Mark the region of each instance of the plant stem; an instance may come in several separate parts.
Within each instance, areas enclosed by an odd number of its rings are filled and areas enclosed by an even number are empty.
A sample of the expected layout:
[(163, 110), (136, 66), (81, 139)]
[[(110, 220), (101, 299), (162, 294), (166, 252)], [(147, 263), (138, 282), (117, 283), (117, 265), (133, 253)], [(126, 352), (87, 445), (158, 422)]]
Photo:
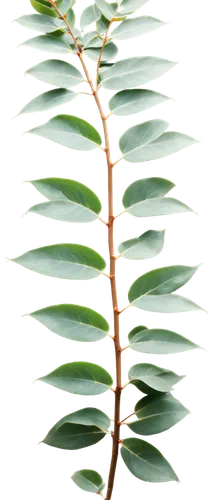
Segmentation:
[(122, 382), (122, 349), (120, 330), (119, 292), (117, 284), (117, 262), (114, 255), (115, 249), (115, 170), (112, 158), (111, 140), (107, 117), (102, 105), (99, 95), (98, 89), (94, 87), (93, 81), (89, 77), (86, 63), (83, 54), (80, 54), (80, 63), (87, 80), (90, 89), (93, 95), (95, 104), (101, 121), (104, 146), (104, 152), (106, 171), (107, 193), (107, 227), (106, 231), (107, 239), (107, 248), (109, 263), (109, 287), (111, 306), (111, 311), (113, 331), (114, 336), (113, 343), (115, 378), (115, 391), (113, 394), (113, 406), (114, 428), (112, 439), (112, 445), (109, 466), (105, 500), (111, 500), (115, 482), (115, 478), (117, 470), (120, 446), (121, 432), (121, 404)]
[[(120, 405), (122, 388), (121, 377), (121, 350), (119, 330), (119, 315), (117, 293), (115, 272), (116, 270), (116, 260), (114, 254), (114, 226), (113, 203), (113, 165), (111, 159), (109, 134), (106, 119), (98, 94), (98, 88), (95, 88), (83, 58), (83, 55), (66, 17), (61, 14), (55, 2), (51, 0), (49, 0), (56, 10), (58, 14), (64, 21), (76, 47), (78, 56), (85, 74), (87, 81), (89, 84), (97, 106), (102, 122), (105, 141), (105, 150), (108, 173), (108, 238), (110, 265), (110, 278), (112, 300), (114, 320), (114, 335), (113, 339), (115, 348), (116, 368), (116, 385), (115, 392), (114, 430), (112, 436), (113, 439), (112, 454), (109, 475), (107, 493), (105, 500), (110, 500), (112, 496), (120, 443), (120, 429), (121, 425), (120, 420)], [(112, 20), (105, 35), (100, 57), (98, 61), (97, 69), (98, 73), (102, 56), (109, 29), (113, 20)]]

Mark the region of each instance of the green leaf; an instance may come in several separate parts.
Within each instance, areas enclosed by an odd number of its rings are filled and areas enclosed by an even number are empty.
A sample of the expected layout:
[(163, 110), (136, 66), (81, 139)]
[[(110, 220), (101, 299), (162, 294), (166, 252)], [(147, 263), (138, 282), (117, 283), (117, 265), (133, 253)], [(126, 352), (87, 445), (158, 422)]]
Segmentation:
[(169, 129), (170, 122), (164, 119), (158, 118), (151, 118), (140, 123), (133, 125), (120, 135), (117, 146), (122, 155), (125, 162), (130, 162), (138, 165), (142, 163), (161, 160), (175, 155), (193, 147), (194, 145), (198, 143), (198, 139), (196, 139), (189, 134), (175, 129)]
[(93, 342), (101, 340), (109, 333), (109, 325), (103, 316), (88, 308), (76, 305), (68, 304), (63, 304), (48, 307), (34, 312), (28, 315), (30, 316), (38, 321), (54, 333), (70, 340), (82, 342)]
[(102, 82), (102, 86), (107, 89), (130, 89), (130, 87), (136, 87), (147, 83), (161, 76), (174, 67), (176, 63), (167, 60), (154, 57), (132, 57), (134, 58), (125, 59), (121, 61), (115, 63), (113, 67), (110, 68), (103, 73), (100, 74)]
[(169, 429), (175, 425), (188, 415), (189, 411), (176, 399), (170, 394), (162, 394), (164, 395), (152, 397), (148, 396), (141, 399), (137, 404), (135, 408), (135, 412), (138, 420), (127, 424), (130, 429), (137, 434), (144, 435), (151, 435), (163, 432)]
[(31, 182), (39, 191), (51, 201), (33, 206), (27, 212), (31, 212), (58, 220), (70, 222), (77, 222), (82, 223), (87, 222), (91, 222), (97, 219), (102, 207), (100, 201), (93, 191), (92, 191), (83, 184), (67, 179), (49, 178), (51, 179), (43, 179)]
[(47, 123), (27, 131), (32, 134), (38, 135), (45, 138), (72, 149), (84, 151), (92, 150), (98, 147), (102, 143), (101, 138), (99, 134), (95, 128), (86, 121), (74, 116), (68, 115), (58, 115), (51, 119)]
[(141, 112), (166, 101), (170, 99), (170, 98), (166, 96), (150, 90), (142, 89), (133, 89), (121, 91), (114, 95), (109, 102), (109, 108), (112, 113), (116, 115), (121, 116), (129, 115)]
[(132, 474), (137, 477), (137, 478), (147, 482), (158, 483), (173, 481), (178, 481), (178, 478), (174, 471), (168, 462), (158, 450), (150, 444), (144, 441), (138, 439), (131, 438), (123, 440), (121, 454), (124, 462)]
[(41, 14), (42, 14), (53, 17), (57, 17), (56, 11), (52, 8), (50, 3), (48, 1), (42, 0), (30, 0), (32, 6), (35, 10)]
[(82, 39), (83, 41), (84, 48), (101, 48), (103, 44), (103, 42), (101, 38), (98, 35), (96, 31), (90, 31), (85, 34)]
[(110, 389), (113, 383), (112, 377), (110, 375), (105, 369), (95, 364), (84, 362), (76, 362), (70, 363), (61, 366), (49, 374), (39, 379), (38, 380), (46, 383), (64, 391), (75, 394), (88, 396), (91, 395), (98, 395), (104, 393)]
[(95, 22), (99, 19), (101, 14), (99, 10), (96, 5), (91, 5), (87, 7), (86, 8), (86, 9), (82, 12), (80, 20), (80, 26), (82, 31), (94, 22)]
[(56, 107), (64, 104), (73, 100), (78, 94), (66, 89), (53, 89), (55, 90), (48, 91), (38, 96), (32, 100), (19, 112), (18, 116), (22, 114), (29, 113), (45, 111), (52, 109)]
[[(103, 61), (107, 61), (112, 59), (117, 56), (118, 50), (117, 46), (113, 43), (108, 43), (110, 44), (105, 45), (102, 56), (101, 60)], [(85, 55), (86, 55), (91, 59), (95, 61), (97, 61), (99, 57), (100, 53), (100, 48), (88, 48), (90, 49), (85, 49)]]
[(96, 471), (90, 470), (82, 470), (75, 472), (74, 475), (73, 474), (72, 479), (77, 486), (81, 489), (88, 492), (98, 494), (104, 489), (105, 485), (102, 478)]
[(175, 373), (169, 370), (162, 368), (156, 366), (148, 363), (134, 365), (129, 371), (128, 376), (131, 384), (135, 385), (140, 391), (144, 393), (149, 395), (153, 395), (158, 392), (162, 393), (166, 393), (172, 390), (174, 385), (176, 384), (184, 378), (184, 376), (179, 376)]
[(71, 8), (67, 11), (66, 18), (71, 28), (73, 28), (75, 24), (76, 18), (74, 10)]
[(64, 53), (73, 52), (71, 46), (65, 43), (60, 37), (56, 37), (52, 35), (40, 35), (38, 36), (30, 39), (22, 43), (20, 46), (25, 46), (48, 52), (59, 53)]
[(140, 237), (129, 240), (124, 242), (119, 245), (118, 250), (122, 257), (129, 259), (138, 260), (150, 258), (157, 256), (162, 250), (164, 245), (165, 231), (157, 231), (149, 230), (141, 235)]
[(145, 5), (148, 1), (149, 0), (123, 0), (121, 3), (119, 11), (120, 12), (125, 15), (131, 14)]
[(58, 19), (45, 15), (33, 14), (29, 14), (31, 15), (24, 15), (17, 19), (15, 21), (27, 28), (35, 30), (44, 33), (51, 33), (61, 28), (62, 26), (62, 21)]
[(197, 270), (199, 266), (192, 267), (186, 266), (170, 266), (163, 268), (157, 269), (149, 272), (137, 279), (130, 288), (128, 296), (130, 304), (141, 309), (156, 312), (182, 312), (200, 309), (201, 308), (189, 300), (179, 296), (170, 294), (180, 288), (190, 280)]
[(26, 268), (45, 275), (48, 276), (65, 279), (82, 280), (86, 280), (95, 278), (101, 274), (106, 264), (103, 258), (95, 251), (85, 246), (73, 244), (55, 244), (57, 245), (48, 246), (32, 250), (16, 258), (11, 260), (16, 263), (21, 265)]
[(104, 413), (94, 408), (86, 408), (63, 417), (49, 432), (43, 441), (44, 444), (62, 449), (73, 450), (81, 449), (95, 444), (105, 437), (106, 431), (110, 425), (110, 421)]
[(79, 71), (75, 67), (68, 63), (64, 61), (58, 60), (47, 60), (40, 63), (26, 71), (26, 73), (43, 82), (51, 84), (58, 87), (65, 88), (69, 88), (78, 85), (83, 81), (83, 77)]
[(199, 348), (200, 347), (186, 338), (172, 331), (161, 329), (145, 329), (144, 326), (142, 331), (139, 326), (139, 330), (133, 336), (133, 331), (129, 333), (130, 347), (134, 350), (140, 352), (152, 354), (167, 354), (178, 353), (187, 351)]
[(168, 198), (163, 198), (169, 191), (175, 187), (173, 183), (165, 179), (153, 177), (155, 178), (151, 178), (143, 179), (136, 181), (128, 187), (123, 196), (123, 204), (127, 212), (132, 215), (138, 217), (145, 217), (165, 215), (187, 212), (193, 212), (192, 209), (180, 201), (170, 197)]
[(56, 3), (56, 4), (59, 9), (61, 14), (64, 15), (68, 12), (69, 8), (70, 10), (76, 2), (76, 0), (57, 0)]
[(131, 38), (140, 36), (148, 33), (164, 26), (167, 24), (158, 19), (154, 18), (150, 16), (142, 16), (142, 17), (127, 19), (122, 22), (117, 28), (112, 31), (111, 36), (113, 39), (120, 40), (130, 39)]

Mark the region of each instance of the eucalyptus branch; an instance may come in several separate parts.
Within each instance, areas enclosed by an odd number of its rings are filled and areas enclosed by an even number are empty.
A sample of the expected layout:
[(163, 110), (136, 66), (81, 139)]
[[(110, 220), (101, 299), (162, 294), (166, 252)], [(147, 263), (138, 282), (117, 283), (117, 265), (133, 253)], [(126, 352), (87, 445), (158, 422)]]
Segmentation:
[[(71, 101), (82, 93), (93, 97), (101, 120), (104, 139), (103, 144), (99, 133), (90, 123), (71, 115), (57, 115), (46, 123), (28, 132), (40, 136), (72, 149), (87, 151), (97, 148), (105, 153), (108, 177), (108, 219), (104, 220), (100, 215), (102, 205), (95, 193), (85, 185), (70, 179), (50, 178), (31, 181), (34, 187), (46, 197), (47, 201), (31, 207), (28, 212), (60, 221), (88, 223), (98, 219), (108, 230), (109, 273), (105, 272), (106, 263), (103, 257), (89, 247), (72, 243), (52, 245), (32, 250), (11, 260), (27, 268), (47, 276), (64, 279), (93, 279), (101, 275), (107, 277), (110, 285), (114, 331), (110, 333), (109, 325), (105, 318), (95, 311), (75, 304), (65, 304), (50, 306), (29, 315), (61, 337), (74, 341), (89, 342), (101, 340), (107, 336), (113, 341), (116, 361), (116, 384), (114, 389), (112, 376), (100, 366), (86, 362), (72, 362), (61, 366), (39, 380), (67, 392), (82, 395), (99, 395), (109, 390), (115, 395), (114, 428), (110, 432), (111, 421), (106, 414), (95, 408), (85, 408), (62, 418), (48, 433), (42, 443), (59, 448), (73, 450), (96, 444), (108, 434), (112, 437), (112, 450), (106, 497), (103, 492), (104, 484), (102, 477), (95, 471), (89, 469), (75, 472), (71, 479), (83, 490), (95, 493), (106, 500), (111, 500), (112, 496), (120, 445), (122, 458), (130, 471), (144, 481), (153, 482), (166, 482), (178, 479), (172, 467), (155, 447), (138, 439), (121, 439), (121, 427), (129, 418), (137, 413), (138, 420), (127, 424), (132, 431), (140, 435), (150, 435), (165, 431), (187, 415), (188, 411), (171, 393), (173, 386), (183, 378), (170, 370), (146, 363), (134, 365), (129, 371), (127, 384), (122, 385), (122, 353), (129, 348), (140, 353), (166, 354), (198, 348), (193, 342), (174, 332), (158, 328), (150, 329), (144, 326), (135, 326), (128, 335), (129, 344), (122, 348), (120, 342), (120, 315), (131, 307), (153, 312), (170, 313), (202, 310), (199, 306), (188, 299), (173, 293), (191, 279), (199, 266), (171, 266), (153, 270), (139, 277), (131, 286), (128, 293), (128, 306), (119, 310), (116, 280), (116, 263), (118, 259), (142, 260), (155, 257), (163, 250), (165, 231), (149, 230), (139, 236), (120, 243), (116, 257), (114, 246), (114, 221), (126, 212), (135, 217), (147, 217), (193, 211), (185, 204), (171, 197), (165, 197), (175, 185), (166, 179), (153, 177), (133, 182), (125, 191), (122, 202), (124, 210), (115, 217), (113, 203), (113, 167), (122, 160), (128, 163), (151, 161), (174, 153), (198, 142), (191, 138), (178, 132), (167, 132), (167, 123), (162, 120), (151, 120), (129, 128), (120, 139), (119, 145), (122, 156), (112, 163), (110, 142), (107, 121), (110, 115), (126, 116), (141, 112), (167, 100), (166, 96), (147, 89), (135, 89), (148, 82), (148, 73), (151, 81), (173, 68), (174, 62), (154, 57), (133, 57), (111, 64), (102, 72), (102, 87), (109, 90), (119, 90), (109, 101), (109, 113), (105, 114), (98, 90), (101, 86), (98, 82), (101, 64), (107, 41), (110, 61), (117, 52), (117, 47), (110, 41), (142, 35), (164, 25), (162, 21), (146, 16), (128, 18), (128, 16), (144, 4), (146, 0), (129, 0), (117, 2), (117, 7), (104, 0), (97, 0), (83, 11), (80, 22), (82, 32), (93, 22), (97, 22), (97, 32), (88, 32), (82, 36), (75, 26), (74, 2), (67, 0), (31, 0), (31, 4), (38, 13), (22, 17), (17, 20), (20, 24), (46, 33), (22, 43), (40, 49), (70, 53), (74, 51), (80, 62), (81, 71), (65, 61), (52, 59), (40, 63), (27, 71), (31, 76), (57, 87), (35, 98), (23, 108), (19, 114), (37, 111), (44, 111)], [(146, 395), (136, 405), (133, 413), (121, 421), (120, 415), (121, 395), (127, 385), (133, 385)], [(85, 55), (97, 60), (93, 79), (85, 61)], [(90, 86), (90, 92), (74, 92), (69, 89), (85, 82)], [(99, 31), (103, 34), (103, 20), (107, 28), (103, 38), (99, 32), (97, 18), (102, 21)], [(113, 22), (123, 20), (109, 35)], [(154, 473), (154, 462), (160, 465)]]

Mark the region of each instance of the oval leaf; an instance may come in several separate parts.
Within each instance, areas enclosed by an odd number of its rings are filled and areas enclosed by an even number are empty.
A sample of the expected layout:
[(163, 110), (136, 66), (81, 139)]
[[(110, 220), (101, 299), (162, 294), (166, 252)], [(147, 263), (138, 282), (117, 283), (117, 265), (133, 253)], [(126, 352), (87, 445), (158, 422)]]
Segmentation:
[(165, 179), (157, 178), (153, 178), (141, 179), (130, 185), (125, 192), (123, 198), (123, 204), (127, 212), (136, 217), (148, 217), (153, 216), (168, 215), (187, 212), (193, 212), (192, 209), (180, 201), (170, 197), (165, 199), (164, 197), (175, 185), (171, 182)]
[(44, 444), (62, 449), (73, 450), (81, 449), (95, 444), (105, 437), (106, 433), (106, 429), (102, 425), (109, 427), (110, 421), (104, 413), (94, 408), (87, 408), (68, 415), (62, 418), (49, 432), (43, 441)]
[(70, 45), (66, 43), (59, 37), (58, 37), (51, 35), (40, 35), (38, 36), (30, 39), (22, 43), (20, 46), (26, 46), (40, 50), (48, 52), (57, 53), (67, 53), (72, 52), (72, 49)]
[(81, 183), (67, 179), (49, 178), (51, 179), (43, 179), (30, 182), (51, 201), (48, 203), (43, 203), (34, 206), (27, 211), (31, 212), (58, 220), (70, 222), (90, 222), (96, 220), (101, 210), (101, 204), (95, 193)]
[(163, 432), (174, 426), (189, 414), (189, 411), (176, 399), (170, 394), (165, 394), (163, 395), (154, 397), (148, 396), (141, 399), (136, 405), (135, 410), (138, 420), (129, 424), (127, 424), (130, 429), (137, 434), (144, 435), (151, 435)]
[(147, 83), (161, 76), (174, 67), (176, 63), (167, 60), (154, 57), (135, 57), (116, 62), (113, 66), (102, 73), (100, 75), (102, 82), (102, 86), (107, 89), (128, 89), (131, 87), (136, 87)]
[(100, 18), (101, 14), (99, 10), (96, 5), (91, 5), (85, 8), (83, 12), (82, 12), (80, 20), (80, 26), (82, 31), (84, 31), (88, 26), (94, 22), (95, 22)]
[(187, 299), (174, 295), (168, 295), (180, 288), (190, 280), (197, 270), (199, 266), (192, 267), (186, 266), (170, 266), (168, 267), (154, 270), (149, 272), (137, 279), (131, 287), (128, 295), (130, 303), (134, 306), (143, 309), (156, 312), (184, 312), (188, 310), (196, 310), (201, 308)]
[(76, 2), (76, 0), (57, 0), (56, 3), (56, 4), (59, 9), (61, 14), (64, 15), (68, 12), (69, 8), (70, 10)]
[(88, 308), (76, 305), (68, 304), (62, 304), (48, 307), (34, 312), (29, 315), (38, 321), (54, 333), (67, 339), (82, 342), (92, 342), (101, 340), (109, 333), (109, 326), (106, 320), (98, 313)]
[(186, 338), (174, 332), (168, 330), (160, 329), (145, 329), (143, 326), (143, 330), (138, 330), (133, 336), (133, 331), (131, 332), (130, 341), (130, 346), (134, 351), (152, 354), (170, 354), (183, 352), (199, 348), (199, 346), (195, 344)]
[[(105, 46), (103, 52), (101, 60), (103, 61), (107, 61), (112, 59), (117, 56), (118, 50), (117, 46), (113, 43), (109, 43), (109, 44)], [(98, 48), (88, 48), (90, 49), (85, 49), (85, 54), (91, 59), (95, 61), (97, 61), (99, 57), (100, 53), (100, 49)]]
[(33, 14), (29, 14), (31, 15), (24, 15), (17, 19), (16, 20), (18, 23), (27, 28), (38, 31), (38, 32), (47, 33), (51, 33), (61, 28), (62, 28), (62, 21), (58, 19), (45, 15)]
[(96, 5), (103, 15), (107, 20), (111, 21), (113, 17), (114, 17), (119, 20), (120, 18), (117, 14), (118, 8), (118, 4), (116, 3), (110, 3), (104, 0), (95, 0)]
[(122, 40), (128, 39), (146, 34), (159, 28), (164, 26), (166, 23), (158, 19), (154, 18), (150, 16), (144, 16), (140, 17), (134, 18), (124, 20), (117, 28), (112, 31), (111, 36), (113, 39)]
[(81, 489), (88, 492), (98, 494), (104, 489), (105, 485), (102, 478), (96, 471), (90, 470), (82, 470), (75, 472), (74, 475), (73, 474), (72, 479), (77, 486)]
[(26, 71), (26, 73), (43, 82), (51, 84), (58, 87), (64, 88), (68, 88), (73, 87), (79, 84), (84, 80), (81, 74), (75, 67), (68, 63), (64, 61), (54, 59), (52, 60), (47, 60), (38, 64)]
[(28, 133), (35, 134), (50, 140), (66, 147), (77, 150), (86, 151), (92, 150), (100, 146), (101, 142), (101, 138), (99, 134), (95, 128), (86, 121), (74, 116), (68, 115), (58, 115), (53, 118), (46, 123), (38, 127), (32, 129), (28, 131)]
[(162, 250), (164, 245), (165, 234), (165, 230), (163, 231), (156, 231), (150, 230), (141, 235), (139, 238), (135, 238), (124, 242), (119, 245), (118, 250), (122, 256), (127, 259), (138, 260), (150, 258), (157, 256)]
[(125, 439), (122, 444), (121, 454), (124, 462), (132, 474), (137, 477), (137, 478), (147, 482), (158, 483), (173, 481), (178, 481), (178, 478), (174, 471), (170, 465), (160, 452), (154, 447), (150, 444), (144, 441), (137, 439), (132, 438), (128, 439)]
[(91, 363), (83, 362), (75, 362), (73, 363), (69, 363), (61, 366), (49, 374), (39, 379), (38, 380), (46, 383), (64, 391), (75, 394), (88, 396), (91, 395), (98, 395), (104, 393), (110, 389), (113, 383), (112, 377), (110, 375), (106, 370), (99, 366)]
[(73, 100), (78, 94), (72, 91), (65, 89), (59, 89), (61, 88), (48, 91), (38, 96), (32, 100), (20, 111), (18, 115), (20, 115), (25, 113), (29, 113), (45, 111), (52, 109), (56, 107), (64, 104)]
[(170, 124), (168, 121), (160, 118), (152, 118), (136, 125), (133, 125), (120, 135), (118, 142), (118, 148), (123, 157), (124, 161), (138, 164), (150, 161), (156, 161), (173, 156), (190, 148), (197, 144), (198, 140), (193, 137), (189, 134), (168, 128)]
[(85, 280), (92, 279), (100, 275), (105, 267), (106, 264), (103, 258), (95, 251), (85, 246), (73, 244), (58, 244), (54, 245), (48, 246), (32, 250), (16, 258), (11, 260), (16, 263), (21, 265), (26, 268), (45, 275), (57, 278), (79, 280)]
[(121, 116), (129, 115), (141, 112), (170, 99), (166, 96), (150, 90), (142, 89), (133, 89), (121, 91), (114, 95), (109, 102), (109, 108), (112, 113), (116, 115)]
[(41, 14), (43, 14), (52, 17), (57, 17), (57, 15), (55, 9), (52, 8), (50, 2), (43, 0), (30, 0), (32, 6), (35, 10)]
[(125, 15), (131, 14), (142, 7), (143, 6), (149, 1), (147, 0), (123, 0), (121, 3), (119, 11), (120, 12)]
[(145, 363), (134, 365), (129, 371), (128, 376), (131, 384), (135, 385), (140, 391), (146, 394), (152, 395), (158, 392), (161, 393), (165, 393), (169, 392), (174, 388), (172, 387), (184, 378), (184, 376), (179, 376), (175, 373), (169, 370), (152, 365), (152, 364)]

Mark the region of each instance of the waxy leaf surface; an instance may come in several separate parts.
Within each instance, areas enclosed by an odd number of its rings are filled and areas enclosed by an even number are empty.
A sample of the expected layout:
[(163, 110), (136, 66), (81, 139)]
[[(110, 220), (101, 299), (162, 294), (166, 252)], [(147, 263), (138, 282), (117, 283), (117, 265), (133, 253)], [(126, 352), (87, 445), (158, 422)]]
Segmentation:
[(86, 9), (82, 12), (80, 20), (80, 26), (82, 31), (94, 22), (98, 20), (100, 18), (101, 14), (99, 10), (96, 5), (91, 5), (87, 7), (86, 8)]
[(73, 100), (78, 94), (70, 90), (60, 88), (48, 91), (38, 96), (29, 102), (19, 113), (19, 115), (26, 113), (30, 113), (37, 112), (46, 111), (69, 102)]
[[(108, 43), (104, 48), (101, 60), (103, 61), (107, 61), (112, 59), (117, 56), (118, 50), (117, 46), (113, 43)], [(85, 54), (91, 59), (95, 61), (97, 61), (99, 57), (100, 53), (100, 48), (92, 48), (94, 47), (85, 49)]]
[(165, 231), (157, 231), (149, 230), (141, 235), (140, 237), (129, 240), (124, 242), (119, 245), (118, 250), (119, 252), (124, 258), (129, 259), (138, 260), (150, 258), (157, 256), (162, 250), (164, 245)]
[(136, 327), (140, 329), (136, 331), (133, 336), (133, 331), (129, 333), (130, 346), (133, 350), (144, 353), (155, 354), (170, 354), (183, 352), (199, 348), (200, 347), (186, 338), (172, 331), (161, 329), (146, 329), (143, 326), (141, 331), (140, 327)]
[(26, 73), (43, 82), (51, 84), (58, 87), (65, 88), (69, 88), (78, 85), (83, 81), (83, 77), (79, 71), (73, 66), (67, 62), (55, 59), (47, 60), (40, 63), (26, 71)]
[(59, 37), (58, 37), (51, 35), (40, 35), (38, 36), (27, 40), (20, 45), (29, 47), (48, 52), (57, 53), (69, 53), (73, 52), (73, 51), (70, 45), (66, 43)]
[(57, 13), (56, 13), (55, 9), (52, 8), (50, 3), (48, 1), (42, 0), (30, 0), (32, 6), (35, 10), (41, 14), (43, 14), (52, 17), (57, 17)]
[(142, 89), (131, 89), (127, 90), (121, 91), (114, 95), (109, 102), (109, 108), (112, 113), (116, 115), (121, 116), (129, 115), (141, 112), (166, 101), (170, 99), (166, 96), (150, 90)]
[(184, 376), (179, 376), (175, 373), (169, 370), (150, 364), (146, 363), (142, 363), (133, 366), (129, 371), (128, 376), (131, 384), (135, 385), (139, 390), (145, 394), (152, 395), (158, 392), (161, 393), (167, 393), (169, 392), (174, 388), (172, 387), (184, 378)]
[(119, 12), (122, 14), (126, 15), (131, 14), (145, 5), (149, 0), (123, 0), (120, 6)]
[(146, 34), (159, 28), (167, 24), (158, 19), (154, 18), (150, 16), (144, 16), (140, 17), (134, 18), (124, 20), (118, 27), (111, 32), (111, 38), (118, 40), (123, 40), (128, 39)]
[(27, 28), (38, 31), (38, 32), (47, 33), (51, 33), (61, 28), (62, 28), (62, 21), (56, 18), (51, 17), (46, 15), (32, 14), (28, 14), (30, 15), (24, 15), (17, 19), (16, 20), (18, 23)]
[(88, 492), (98, 494), (104, 489), (105, 485), (102, 478), (96, 471), (92, 470), (82, 470), (75, 472), (72, 477), (72, 479), (77, 486), (81, 489)]

